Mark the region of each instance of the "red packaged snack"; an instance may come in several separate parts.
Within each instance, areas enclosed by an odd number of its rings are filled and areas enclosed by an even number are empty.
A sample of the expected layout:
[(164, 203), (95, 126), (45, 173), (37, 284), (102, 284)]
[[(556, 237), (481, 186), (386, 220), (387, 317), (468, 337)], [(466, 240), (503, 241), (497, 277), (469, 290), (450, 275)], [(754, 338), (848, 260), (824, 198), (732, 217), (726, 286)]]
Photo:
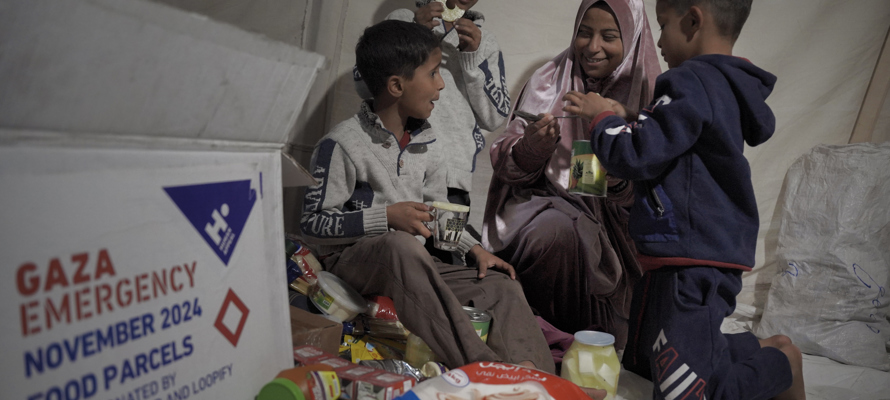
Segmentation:
[(314, 256), (306, 245), (300, 241), (292, 241), (289, 243), (293, 245), (294, 249), (288, 257), (297, 264), (303, 273), (302, 279), (306, 280), (310, 285), (314, 285), (316, 282), (318, 273), (324, 270), (320, 263)]
[(369, 296), (365, 298), (368, 302), (368, 310), (366, 314), (371, 317), (376, 318), (393, 321), (398, 321), (398, 317), (395, 310), (393, 300), (388, 297), (382, 296)]

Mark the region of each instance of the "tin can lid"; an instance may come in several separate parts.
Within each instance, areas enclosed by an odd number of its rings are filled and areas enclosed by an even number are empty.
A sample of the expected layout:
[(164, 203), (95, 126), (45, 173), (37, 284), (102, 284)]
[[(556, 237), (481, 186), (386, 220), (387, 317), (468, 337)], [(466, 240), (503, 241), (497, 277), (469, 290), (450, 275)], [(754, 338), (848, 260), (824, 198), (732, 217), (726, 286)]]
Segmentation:
[(483, 310), (473, 307), (467, 306), (463, 306), (463, 308), (473, 322), (489, 322), (491, 319), (491, 315), (487, 312)]
[(305, 397), (302, 391), (296, 383), (286, 378), (276, 378), (265, 385), (264, 385), (255, 400), (305, 400)]
[(575, 340), (583, 344), (598, 346), (610, 346), (614, 344), (615, 339), (613, 335), (604, 332), (585, 330), (576, 332), (574, 335)]

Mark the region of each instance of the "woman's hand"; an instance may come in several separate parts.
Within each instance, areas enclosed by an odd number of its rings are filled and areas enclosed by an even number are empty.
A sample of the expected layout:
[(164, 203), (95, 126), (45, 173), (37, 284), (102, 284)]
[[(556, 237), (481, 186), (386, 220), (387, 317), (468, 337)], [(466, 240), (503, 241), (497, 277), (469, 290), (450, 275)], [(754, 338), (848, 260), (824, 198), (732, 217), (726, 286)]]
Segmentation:
[(425, 26), (430, 29), (432, 29), (441, 23), (436, 19), (441, 17), (444, 10), (444, 4), (436, 1), (432, 1), (426, 5), (415, 10), (414, 22)]
[(459, 41), (458, 49), (464, 52), (475, 52), (478, 48), (480, 44), (482, 35), (481, 30), (473, 21), (465, 18), (460, 18), (454, 22), (454, 29), (457, 30)]
[(585, 94), (575, 91), (569, 91), (562, 99), (571, 103), (562, 109), (569, 113), (580, 116), (588, 120), (593, 120), (596, 116), (605, 111), (612, 111), (613, 107), (609, 100), (602, 97), (597, 93), (589, 93)]
[(386, 214), (389, 227), (393, 229), (406, 232), (413, 235), (420, 235), (426, 238), (430, 237), (431, 233), (423, 222), (429, 222), (433, 220), (433, 216), (429, 213), (430, 207), (422, 203), (406, 201), (397, 203), (386, 207)]
[(560, 134), (560, 128), (556, 119), (550, 113), (545, 113), (543, 118), (536, 122), (527, 125), (524, 133), (523, 140), (527, 141), (530, 146), (537, 148), (549, 148), (555, 146)]
[(512, 279), (516, 280), (516, 274), (513, 266), (487, 251), (479, 245), (475, 245), (470, 251), (470, 254), (477, 260), (478, 279), (484, 278), (488, 269), (493, 268), (502, 270), (508, 274)]

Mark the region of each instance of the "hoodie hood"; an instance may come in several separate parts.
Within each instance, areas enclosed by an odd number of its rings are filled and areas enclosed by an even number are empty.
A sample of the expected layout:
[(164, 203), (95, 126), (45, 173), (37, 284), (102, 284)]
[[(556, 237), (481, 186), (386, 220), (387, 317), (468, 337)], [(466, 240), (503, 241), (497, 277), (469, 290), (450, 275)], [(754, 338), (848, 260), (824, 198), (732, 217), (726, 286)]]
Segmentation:
[(729, 83), (738, 103), (741, 116), (742, 130), (745, 142), (752, 147), (762, 144), (771, 137), (775, 129), (775, 116), (765, 101), (771, 93), (776, 82), (776, 76), (758, 67), (745, 58), (721, 55), (705, 55), (693, 58), (696, 61), (708, 63), (722, 73)]

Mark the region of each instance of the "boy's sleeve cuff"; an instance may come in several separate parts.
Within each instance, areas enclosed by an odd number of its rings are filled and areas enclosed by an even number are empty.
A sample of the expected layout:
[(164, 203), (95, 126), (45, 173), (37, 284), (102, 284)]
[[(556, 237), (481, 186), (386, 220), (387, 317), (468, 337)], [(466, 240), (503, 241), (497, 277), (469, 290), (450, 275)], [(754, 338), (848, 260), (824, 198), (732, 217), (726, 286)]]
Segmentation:
[(363, 220), (365, 235), (380, 235), (388, 232), (388, 223), (386, 211), (386, 206), (380, 207), (372, 207), (363, 210)]
[(471, 71), (477, 69), (480, 64), (484, 61), (484, 54), (478, 49), (473, 52), (465, 52), (461, 51), (458, 56), (461, 64), (462, 69), (465, 71)]
[(465, 255), (476, 245), (481, 245), (470, 233), (465, 230), (462, 232), (457, 251), (461, 254)]
[(610, 116), (617, 115), (613, 111), (609, 110), (600, 113), (592, 120), (588, 128), (588, 132), (592, 132), (596, 125), (604, 119)]

